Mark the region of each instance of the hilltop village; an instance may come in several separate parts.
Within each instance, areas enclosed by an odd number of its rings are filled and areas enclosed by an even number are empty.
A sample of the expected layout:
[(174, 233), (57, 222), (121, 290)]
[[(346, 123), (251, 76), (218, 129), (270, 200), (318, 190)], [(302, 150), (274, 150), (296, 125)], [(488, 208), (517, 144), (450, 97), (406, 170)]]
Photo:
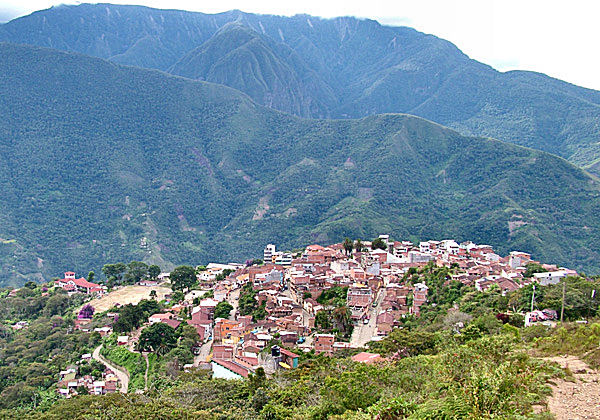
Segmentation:
[[(328, 246), (312, 245), (297, 253), (281, 252), (272, 243), (266, 246), (261, 260), (225, 264), (213, 263), (192, 270), (196, 283), (174, 293), (166, 288), (172, 281), (170, 273), (155, 273), (154, 278), (144, 275), (132, 286), (116, 286), (109, 294), (107, 286), (77, 277), (74, 272), (66, 272), (63, 279), (55, 280), (54, 287), (63, 289), (69, 294), (82, 294), (93, 300), (82, 308), (75, 321), (75, 329), (113, 338), (114, 344), (147, 357), (155, 348), (141, 346), (140, 339), (144, 330), (159, 324), (168, 325), (173, 332), (186, 325), (197, 333), (192, 343), (193, 360), (180, 367), (186, 371), (197, 369), (211, 371), (214, 378), (245, 378), (261, 367), (268, 375), (279, 369), (295, 369), (304, 353), (331, 355), (349, 349), (365, 349), (368, 343), (384, 338), (407, 317), (419, 317), (423, 307), (428, 304), (429, 285), (415, 280), (415, 274), (425, 267), (445, 267), (452, 268), (444, 283), (458, 282), (481, 292), (494, 288), (504, 294), (534, 283), (542, 286), (558, 283), (561, 278), (578, 275), (575, 271), (532, 260), (529, 254), (515, 251), (504, 257), (495, 253), (491, 246), (450, 240), (421, 242), (393, 241), (385, 234), (371, 242), (347, 241)], [(61, 372), (58, 391), (68, 397), (85, 386), (90, 393), (100, 394), (127, 389), (119, 375), (121, 367), (97, 353), (82, 355), (82, 361), (93, 358), (107, 367), (100, 377), (76, 376), (74, 368)], [(120, 291), (135, 287), (140, 296), (161, 301), (163, 305), (127, 333), (115, 327), (120, 307), (137, 301), (119, 301)], [(555, 310), (535, 311), (525, 314), (526, 323), (549, 321), (557, 318)], [(109, 298), (113, 307), (103, 314), (104, 325), (94, 322), (94, 303)], [(379, 353), (359, 352), (352, 357), (356, 361), (370, 363), (379, 359)]]

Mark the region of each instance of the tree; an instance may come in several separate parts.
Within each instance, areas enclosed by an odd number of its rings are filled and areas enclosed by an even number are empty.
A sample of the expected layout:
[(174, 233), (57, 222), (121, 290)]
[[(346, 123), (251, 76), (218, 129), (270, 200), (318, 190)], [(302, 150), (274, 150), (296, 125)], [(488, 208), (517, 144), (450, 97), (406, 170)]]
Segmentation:
[(127, 268), (124, 263), (117, 263), (115, 264), (107, 264), (103, 266), (102, 271), (108, 281), (109, 285), (116, 284), (121, 284), (123, 278), (123, 274), (124, 274)]
[(128, 264), (127, 268), (127, 272), (125, 275), (125, 279), (126, 283), (130, 284), (134, 284), (142, 280), (148, 276), (148, 269), (149, 269), (148, 265), (142, 262), (137, 261), (133, 261)]
[(90, 271), (87, 278), (88, 282), (93, 282), (94, 280), (95, 275), (94, 271)]
[(137, 346), (138, 351), (154, 351), (158, 353), (166, 354), (170, 349), (175, 347), (177, 342), (177, 336), (175, 330), (170, 326), (164, 323), (160, 322), (152, 325), (142, 330)]
[(342, 306), (337, 308), (333, 310), (332, 315), (332, 320), (334, 329), (338, 330), (343, 336), (347, 338), (351, 335), (353, 328), (350, 309), (346, 306)]
[(63, 314), (68, 308), (70, 303), (68, 296), (61, 294), (57, 294), (52, 296), (47, 300), (43, 310), (44, 315), (48, 316), (59, 315)]
[(218, 318), (223, 318), (228, 319), (232, 309), (233, 311), (233, 306), (226, 301), (222, 301), (217, 304), (215, 308), (214, 315), (215, 319)]
[(95, 310), (92, 305), (88, 304), (87, 304), (82, 307), (78, 314), (78, 319), (91, 319), (93, 316)]
[(357, 239), (354, 245), (357, 252), (362, 252), (363, 248), (363, 245), (361, 240), (359, 239)]
[(176, 302), (180, 302), (184, 300), (185, 299), (185, 295), (182, 291), (178, 290), (177, 290), (173, 292), (171, 296), (171, 301)]
[(331, 330), (333, 326), (330, 318), (331, 318), (331, 311), (329, 310), (321, 310), (319, 311), (318, 311), (315, 317), (315, 326), (320, 329), (324, 331), (329, 331)]
[(171, 285), (172, 290), (179, 290), (183, 291), (188, 289), (194, 285), (197, 281), (196, 277), (196, 273), (194, 268), (190, 266), (178, 266), (170, 273), (170, 277)]
[(148, 268), (148, 276), (153, 280), (157, 280), (157, 279), (161, 272), (161, 268), (157, 265), (150, 265)]
[(25, 283), (24, 286), (25, 287), (29, 289), (33, 290), (37, 288), (37, 283), (36, 283), (32, 281), (29, 281)]
[(352, 241), (350, 238), (346, 237), (343, 243), (343, 247), (347, 255), (351, 255), (354, 246)]
[(378, 249), (387, 250), (387, 244), (381, 238), (377, 238), (372, 241), (371, 248), (374, 250)]
[(547, 270), (543, 268), (541, 264), (535, 263), (530, 263), (526, 265), (526, 269), (522, 276), (525, 278), (529, 278), (533, 277), (533, 274), (538, 273), (547, 272)]

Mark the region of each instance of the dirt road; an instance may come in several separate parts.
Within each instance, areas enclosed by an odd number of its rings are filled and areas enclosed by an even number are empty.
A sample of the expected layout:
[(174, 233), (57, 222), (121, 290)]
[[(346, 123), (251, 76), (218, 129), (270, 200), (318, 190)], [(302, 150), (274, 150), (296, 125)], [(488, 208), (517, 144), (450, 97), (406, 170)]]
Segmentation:
[(128, 389), (129, 379), (129, 373), (123, 368), (114, 364), (100, 354), (102, 344), (94, 349), (92, 356), (92, 358), (102, 363), (113, 371), (119, 380), (121, 385), (120, 390), (121, 393), (127, 393)]
[(584, 362), (577, 357), (573, 356), (562, 356), (544, 359), (558, 363), (563, 369), (567, 368), (573, 373), (574, 381), (562, 379), (555, 380), (556, 384), (552, 386), (553, 394), (548, 401), (548, 410), (555, 416), (557, 420), (567, 420), (600, 419), (600, 373), (592, 369)]

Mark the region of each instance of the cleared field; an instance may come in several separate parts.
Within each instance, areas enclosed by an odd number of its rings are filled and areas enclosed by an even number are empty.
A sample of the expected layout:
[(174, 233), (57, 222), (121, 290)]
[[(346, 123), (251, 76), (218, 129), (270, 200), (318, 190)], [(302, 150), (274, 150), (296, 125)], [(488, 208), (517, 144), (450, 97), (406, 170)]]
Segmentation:
[(157, 295), (157, 300), (162, 300), (166, 294), (172, 293), (171, 289), (163, 286), (159, 286), (151, 287), (135, 285), (129, 285), (113, 291), (98, 299), (95, 299), (89, 302), (95, 309), (96, 312), (100, 312), (105, 311), (113, 307), (117, 303), (122, 305), (131, 303), (136, 304), (143, 299), (149, 299), (151, 290), (155, 290)]

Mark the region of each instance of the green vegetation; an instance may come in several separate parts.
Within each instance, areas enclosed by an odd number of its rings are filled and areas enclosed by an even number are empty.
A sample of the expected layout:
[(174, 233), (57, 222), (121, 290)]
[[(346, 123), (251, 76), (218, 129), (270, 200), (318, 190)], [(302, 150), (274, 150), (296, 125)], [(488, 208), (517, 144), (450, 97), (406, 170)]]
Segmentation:
[(372, 248), (373, 250), (378, 249), (387, 250), (387, 246), (381, 238), (377, 238), (372, 241), (371, 249)]
[[(126, 418), (157, 416), (167, 419), (201, 418), (214, 419), (225, 418), (234, 419), (252, 418), (263, 419), (380, 419), (498, 418), (549, 419), (548, 413), (534, 414), (533, 405), (542, 405), (549, 392), (547, 380), (564, 374), (557, 368), (531, 357), (526, 350), (529, 345), (509, 331), (461, 342), (452, 334), (398, 330), (403, 332), (383, 341), (380, 345), (389, 347), (389, 353), (399, 355), (382, 364), (368, 365), (353, 362), (347, 357), (314, 356), (305, 360), (299, 369), (279, 373), (271, 380), (258, 373), (247, 380), (231, 381), (207, 378), (204, 373), (182, 374), (164, 378), (160, 389), (152, 390), (142, 398), (134, 395), (127, 396), (129, 403), (125, 404), (119, 395), (100, 397), (85, 396), (59, 402), (41, 412), (22, 411), (22, 418), (99, 418), (107, 412)], [(570, 327), (579, 337), (586, 333), (585, 328), (598, 329), (597, 325), (588, 327)], [(541, 341), (552, 340), (563, 333), (550, 331)], [(564, 351), (557, 346), (554, 351)]]
[(146, 369), (146, 362), (141, 354), (129, 351), (126, 346), (117, 345), (117, 337), (115, 333), (106, 339), (100, 352), (105, 357), (119, 366), (127, 370), (129, 374), (129, 383), (128, 392), (134, 392), (137, 390), (143, 390), (145, 386), (145, 380), (144, 376)]
[(531, 253), (538, 259), (592, 272), (599, 269), (600, 194), (597, 181), (558, 157), (488, 139), (470, 138), (418, 118), (401, 115), (385, 115), (356, 120), (302, 120), (256, 106), (247, 97), (224, 87), (168, 76), (163, 73), (115, 65), (103, 60), (23, 46), (1, 44), (0, 87), (11, 103), (0, 103), (0, 131), (12, 133), (6, 147), (1, 149), (0, 185), (6, 197), (1, 204), (0, 237), (17, 239), (17, 243), (0, 244), (1, 280), (6, 284), (53, 276), (68, 267), (78, 272), (98, 271), (106, 261), (141, 261), (170, 269), (176, 264), (205, 262), (210, 259), (251, 258), (276, 236), (285, 250), (316, 240), (327, 244), (348, 237), (373, 237), (385, 230), (397, 239), (452, 238), (492, 244), (501, 253), (516, 249)]
[[(595, 367), (600, 367), (600, 325), (593, 317), (598, 316), (598, 304), (589, 292), (600, 288), (600, 279), (566, 278), (565, 318), (575, 320), (582, 316), (590, 317), (588, 324), (565, 323), (554, 329), (540, 325), (525, 328), (515, 314), (506, 315), (510, 305), (519, 305), (527, 296), (527, 287), (505, 295), (493, 287), (484, 292), (445, 283), (454, 270), (430, 265), (407, 273), (407, 280), (428, 283), (430, 304), (423, 306), (419, 319), (408, 317), (382, 341), (369, 343), (369, 349), (387, 358), (382, 363), (369, 365), (353, 362), (344, 351), (331, 357), (303, 353), (300, 367), (268, 378), (260, 370), (246, 380), (232, 381), (212, 379), (203, 370), (185, 374), (180, 368), (193, 360), (191, 349), (198, 341), (196, 330), (185, 322), (175, 330), (164, 324), (155, 324), (142, 330), (138, 348), (157, 351), (148, 355), (148, 387), (143, 395), (80, 396), (69, 399), (57, 399), (54, 389), (57, 374), (100, 343), (98, 335), (68, 330), (75, 308), (82, 305), (77, 299), (57, 304), (55, 296), (66, 297), (58, 291), (45, 295), (44, 287), (31, 284), (10, 297), (0, 288), (0, 305), (11, 320), (0, 323), (0, 418), (18, 416), (23, 419), (140, 418), (275, 419), (429, 419), (515, 418), (537, 420), (551, 418), (546, 411), (535, 415), (533, 406), (543, 407), (549, 393), (548, 380), (567, 374), (550, 363), (536, 358), (566, 353), (579, 356)], [(141, 354), (116, 345), (116, 333), (104, 339), (102, 354), (130, 372), (129, 391), (145, 390), (146, 362)], [(346, 338), (351, 334), (348, 309), (341, 305), (325, 316), (318, 312), (317, 327)], [(538, 307), (557, 306), (556, 294), (563, 284), (536, 288)], [(258, 308), (252, 286), (243, 289), (245, 311), (255, 312)], [(79, 373), (97, 375), (102, 366), (93, 361), (78, 364)], [(142, 301), (139, 313), (145, 316), (158, 308), (155, 301)], [(29, 325), (18, 332), (7, 327), (17, 319), (29, 320)], [(341, 288), (329, 292), (328, 302), (340, 299), (346, 291)], [(125, 305), (120, 316), (133, 317)], [(60, 308), (61, 314), (44, 317)]]
[(196, 284), (197, 280), (196, 275), (196, 271), (194, 267), (188, 266), (179, 266), (174, 269), (170, 274), (170, 280), (173, 291), (186, 291)]
[(333, 286), (332, 288), (326, 289), (317, 297), (316, 301), (321, 304), (325, 305), (338, 307), (345, 306), (347, 298), (348, 292), (348, 286)]
[[(52, 403), (56, 398), (55, 386), (59, 372), (79, 360), (82, 354), (91, 352), (98, 342), (100, 337), (79, 331), (73, 331), (73, 309), (81, 304), (80, 297), (68, 297), (62, 290), (52, 289), (48, 292), (46, 286), (35, 286), (20, 289), (14, 297), (6, 297), (7, 289), (0, 289), (0, 408), (11, 408), (39, 406), (44, 407)], [(26, 322), (25, 326), (19, 331), (10, 327), (18, 321)]]
[(116, 285), (129, 284), (134, 284), (148, 278), (156, 280), (161, 271), (160, 267), (156, 265), (148, 266), (146, 263), (138, 261), (133, 261), (128, 264), (120, 263), (106, 264), (102, 267), (102, 271), (106, 279), (107, 286), (112, 287)]
[(164, 323), (160, 322), (151, 325), (142, 330), (140, 336), (137, 346), (138, 351), (150, 351), (154, 352), (158, 355), (164, 355), (177, 345), (177, 336), (173, 327)]
[(138, 328), (145, 322), (147, 321), (149, 316), (159, 312), (163, 309), (159, 303), (152, 299), (148, 300), (143, 299), (137, 305), (129, 304), (117, 308), (113, 311), (118, 313), (118, 317), (113, 325), (113, 330), (116, 332), (126, 333)]
[(332, 333), (336, 335), (338, 341), (349, 341), (354, 327), (351, 318), (351, 310), (345, 306), (341, 306), (334, 309), (327, 309), (318, 311), (315, 317), (315, 326), (319, 332)]
[(248, 282), (241, 288), (238, 302), (239, 306), (238, 308), (240, 315), (244, 316), (247, 315), (251, 315), (254, 321), (263, 319), (266, 317), (267, 313), (265, 309), (266, 301), (263, 301), (260, 306), (256, 298), (257, 292), (253, 288), (251, 282)]
[(488, 136), (554, 153), (597, 172), (600, 167), (599, 133), (595, 128), (599, 120), (600, 93), (568, 84), (542, 74), (522, 71), (499, 72), (486, 65), (470, 59), (451, 43), (406, 27), (383, 26), (374, 21), (345, 17), (326, 19), (301, 15), (290, 17), (255, 15), (235, 11), (213, 15), (189, 12), (156, 10), (143, 7), (88, 4), (45, 10), (0, 26), (0, 40), (63, 49), (110, 59), (114, 62), (169, 71), (175, 74), (227, 85), (244, 92), (258, 103), (304, 117), (360, 118), (367, 115), (402, 112), (417, 115), (457, 129), (466, 134)]
[(226, 301), (222, 301), (217, 304), (215, 308), (214, 315), (215, 319), (219, 318), (223, 318), (228, 319), (232, 309), (233, 311), (233, 306)]

